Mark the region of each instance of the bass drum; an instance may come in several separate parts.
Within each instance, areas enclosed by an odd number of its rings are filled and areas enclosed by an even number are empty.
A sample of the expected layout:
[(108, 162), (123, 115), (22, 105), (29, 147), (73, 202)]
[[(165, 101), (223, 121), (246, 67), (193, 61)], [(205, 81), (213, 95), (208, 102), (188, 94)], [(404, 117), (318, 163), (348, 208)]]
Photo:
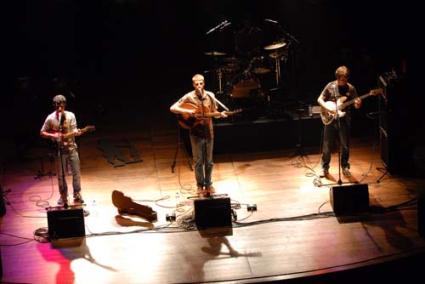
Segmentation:
[(242, 109), (243, 111), (241, 117), (247, 119), (255, 119), (260, 116), (264, 115), (266, 103), (265, 102), (265, 96), (260, 83), (259, 79), (253, 75), (249, 74), (248, 76), (239, 76), (234, 82), (230, 91), (231, 106), (235, 109)]
[(261, 89), (261, 85), (258, 79), (252, 75), (248, 75), (244, 76), (239, 76), (234, 80), (233, 81), (232, 88), (230, 96), (234, 99), (249, 98), (255, 96), (259, 94)]

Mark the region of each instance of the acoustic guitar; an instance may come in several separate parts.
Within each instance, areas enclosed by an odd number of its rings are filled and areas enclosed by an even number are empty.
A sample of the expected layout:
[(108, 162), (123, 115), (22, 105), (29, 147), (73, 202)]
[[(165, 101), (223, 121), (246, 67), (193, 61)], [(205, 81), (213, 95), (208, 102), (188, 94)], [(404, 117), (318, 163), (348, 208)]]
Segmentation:
[[(181, 127), (185, 129), (191, 129), (200, 123), (204, 120), (213, 117), (218, 118), (221, 116), (220, 112), (210, 112), (209, 113), (207, 109), (204, 109), (204, 113), (197, 105), (189, 103), (183, 103), (180, 107), (190, 110), (195, 110), (195, 111), (194, 115), (186, 114), (187, 113), (177, 115), (178, 122)], [(230, 111), (224, 111), (224, 113), (228, 116), (229, 116), (242, 112), (242, 109), (236, 109), (238, 110)]]
[(337, 102), (330, 101), (326, 101), (325, 103), (326, 107), (332, 110), (333, 111), (329, 111), (325, 108), (321, 106), (321, 113), (320, 113), (322, 121), (324, 125), (328, 125), (334, 121), (337, 116), (336, 113), (337, 113), (339, 118), (345, 117), (346, 113), (345, 111), (342, 111), (347, 107), (354, 103), (357, 98), (362, 99), (364, 99), (370, 96), (375, 96), (383, 93), (383, 90), (381, 88), (377, 88), (370, 91), (368, 93), (358, 97), (349, 101), (346, 101), (347, 97), (343, 96), (338, 99)]

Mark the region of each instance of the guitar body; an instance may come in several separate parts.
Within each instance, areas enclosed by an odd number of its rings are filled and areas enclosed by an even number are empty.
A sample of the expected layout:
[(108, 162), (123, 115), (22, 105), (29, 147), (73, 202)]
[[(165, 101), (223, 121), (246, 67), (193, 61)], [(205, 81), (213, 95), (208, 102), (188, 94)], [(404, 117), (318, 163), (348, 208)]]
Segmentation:
[[(209, 112), (208, 108), (204, 107), (204, 108), (203, 112), (201, 108), (194, 104), (188, 103), (183, 103), (180, 107), (190, 110), (194, 110), (196, 114), (192, 115), (186, 114), (187, 113), (177, 115), (178, 123), (182, 128), (187, 129), (191, 129), (196, 126), (202, 123), (206, 120), (213, 117), (220, 117), (220, 113), (218, 112)], [(225, 114), (229, 116), (238, 113), (243, 112), (241, 111), (243, 110), (240, 109), (233, 111), (225, 111)]]
[[(190, 129), (194, 127), (202, 121), (198, 119), (194, 116), (189, 115), (189, 114), (184, 113), (182, 114), (178, 114), (177, 116), (178, 122), (181, 127), (185, 129)], [(202, 111), (198, 109), (198, 106), (194, 104), (188, 103), (183, 103), (180, 107), (190, 110), (194, 110), (196, 114), (197, 113), (201, 113)]]
[(324, 125), (328, 125), (333, 122), (336, 117), (336, 110), (338, 113), (338, 117), (340, 117), (341, 118), (345, 116), (346, 112), (345, 112), (340, 109), (342, 104), (346, 101), (347, 97), (342, 97), (338, 99), (336, 103), (332, 101), (329, 101), (325, 102), (326, 107), (332, 110), (332, 112), (328, 111), (326, 108), (322, 107), (321, 110), (321, 118)]

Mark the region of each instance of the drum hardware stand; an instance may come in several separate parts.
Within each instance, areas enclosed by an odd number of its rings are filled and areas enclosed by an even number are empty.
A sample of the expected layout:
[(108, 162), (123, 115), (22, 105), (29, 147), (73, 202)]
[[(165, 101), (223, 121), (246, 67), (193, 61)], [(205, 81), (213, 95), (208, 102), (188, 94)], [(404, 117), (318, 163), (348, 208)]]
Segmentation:
[[(383, 128), (381, 129), (380, 123), (381, 125), (382, 121), (381, 123), (381, 117), (384, 113), (385, 112), (380, 110), (380, 109), (376, 112), (372, 112), (367, 114), (367, 117), (370, 118), (374, 119), (374, 120), (379, 122), (377, 124), (376, 122), (378, 133), (378, 138), (382, 148), (381, 132), (382, 131), (385, 132), (385, 136), (387, 136), (387, 134)], [(389, 174), (389, 170), (385, 162), (383, 162), (384, 166), (385, 167), (377, 167), (376, 169), (382, 173), (380, 177), (375, 181), (378, 183), (380, 183), (383, 178), (387, 175)], [(378, 120), (377, 118), (376, 116), (378, 116)]]
[(276, 86), (277, 88), (280, 84), (281, 74), (280, 63), (281, 57), (279, 56), (277, 56), (273, 59), (275, 59), (275, 72)]
[(302, 140), (303, 134), (303, 128), (302, 115), (305, 111), (305, 109), (303, 108), (298, 108), (300, 109), (296, 109), (298, 116), (298, 135), (297, 139), (296, 150), (294, 155), (302, 157), (305, 156), (305, 152), (303, 148), (303, 138)]
[(221, 68), (219, 68), (217, 69), (218, 85), (219, 89), (217, 93), (219, 94), (223, 94), (222, 81), (223, 77), (223, 73)]
[(383, 172), (380, 177), (375, 181), (378, 183), (380, 183), (383, 178), (388, 174), (389, 174), (389, 171), (387, 167), (385, 166), (383, 167), (377, 167), (376, 169), (379, 171)]

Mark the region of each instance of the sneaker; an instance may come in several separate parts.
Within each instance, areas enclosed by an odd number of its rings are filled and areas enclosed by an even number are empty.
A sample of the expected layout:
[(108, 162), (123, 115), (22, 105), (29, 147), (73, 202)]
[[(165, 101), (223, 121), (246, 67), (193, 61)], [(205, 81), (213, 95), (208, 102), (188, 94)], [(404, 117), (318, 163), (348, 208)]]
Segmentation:
[(327, 177), (329, 174), (329, 170), (324, 168), (325, 169), (322, 169), (319, 176), (322, 177)]
[(60, 196), (60, 197), (57, 202), (57, 205), (60, 206), (65, 206), (63, 205), (68, 204), (68, 197), (66, 196)]
[(206, 191), (207, 195), (211, 195), (215, 193), (215, 188), (211, 185), (206, 187)]
[(200, 197), (204, 196), (204, 190), (202, 186), (198, 186), (197, 189), (197, 195)]
[(343, 168), (342, 171), (344, 176), (347, 177), (351, 177), (352, 175), (349, 169), (350, 168)]
[(74, 201), (74, 203), (82, 203), (80, 204), (84, 203), (84, 201), (80, 193), (74, 193), (73, 197)]

